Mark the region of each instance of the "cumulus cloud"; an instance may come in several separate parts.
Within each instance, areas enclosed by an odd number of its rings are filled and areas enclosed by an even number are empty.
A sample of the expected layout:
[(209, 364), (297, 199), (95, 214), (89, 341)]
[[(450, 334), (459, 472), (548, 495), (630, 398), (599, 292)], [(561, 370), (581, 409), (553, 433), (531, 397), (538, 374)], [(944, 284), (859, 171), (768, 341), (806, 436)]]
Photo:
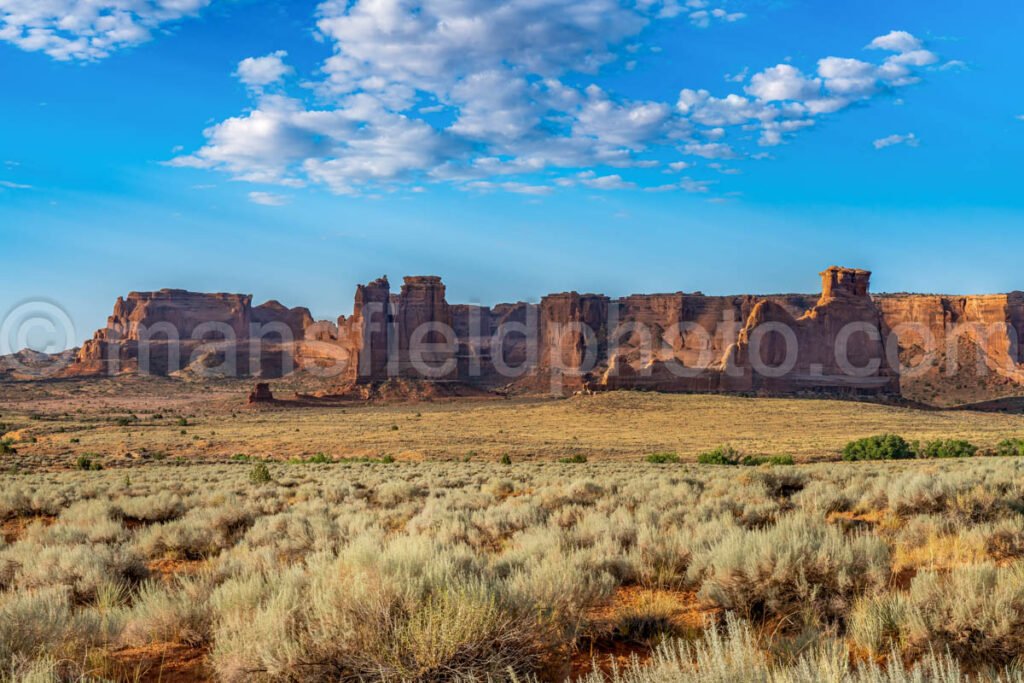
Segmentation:
[[(727, 22), (733, 9), (701, 0), (506, 0), (501, 3), (441, 0), (325, 0), (317, 10), (317, 31), (334, 49), (317, 74), (301, 80), (303, 95), (289, 94), (285, 77), (291, 73), (281, 52), (241, 61), (235, 75), (252, 91), (251, 109), (206, 128), (204, 146), (170, 161), (171, 165), (219, 170), (241, 180), (293, 187), (317, 185), (339, 194), (366, 194), (443, 182), (477, 192), (501, 191), (539, 195), (557, 186), (619, 191), (639, 187), (635, 173), (658, 165), (679, 173), (697, 158), (712, 160), (762, 158), (749, 149), (752, 140), (764, 147), (779, 145), (828, 114), (916, 81), (921, 65), (933, 63), (923, 43), (909, 34), (882, 36), (870, 48), (892, 53), (877, 61), (831, 56), (806, 66), (778, 64), (741, 78), (730, 94), (682, 88), (675, 102), (629, 99), (600, 86), (601, 68), (639, 54), (644, 27), (701, 11)], [(689, 181), (685, 191), (707, 191)]]
[(254, 191), (248, 195), (250, 201), (256, 204), (267, 206), (279, 207), (288, 203), (289, 198), (282, 195), (264, 192)]
[(282, 50), (263, 57), (252, 57), (242, 60), (239, 64), (235, 74), (242, 83), (254, 89), (260, 89), (279, 82), (286, 76), (293, 73), (293, 68), (284, 63), (283, 59), (287, 56), (287, 52)]
[(868, 49), (875, 49), (901, 53), (912, 52), (921, 49), (922, 43), (920, 40), (908, 32), (900, 30), (895, 30), (883, 36), (877, 37), (869, 43)]
[(919, 146), (920, 142), (914, 133), (909, 133), (905, 135), (895, 134), (874, 141), (873, 146), (878, 150), (893, 146), (900, 145), (915, 147)]
[(102, 59), (119, 49), (143, 43), (151, 38), (153, 31), (171, 22), (194, 15), (210, 4), (213, 0), (1, 0), (0, 5), (0, 39), (27, 51), (40, 51), (59, 61), (77, 60), (90, 61)]
[(753, 75), (745, 91), (749, 94), (764, 102), (770, 102), (786, 100), (803, 100), (812, 99), (821, 89), (821, 80), (808, 78), (798, 69), (788, 64), (780, 64)]

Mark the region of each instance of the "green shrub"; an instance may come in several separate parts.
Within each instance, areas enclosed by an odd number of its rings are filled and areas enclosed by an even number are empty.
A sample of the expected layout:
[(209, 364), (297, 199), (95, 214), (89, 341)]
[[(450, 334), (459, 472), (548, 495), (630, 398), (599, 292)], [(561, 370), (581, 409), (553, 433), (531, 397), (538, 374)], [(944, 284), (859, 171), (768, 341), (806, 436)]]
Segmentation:
[(559, 462), (565, 464), (583, 464), (588, 462), (587, 457), (581, 454), (577, 454), (570, 457), (564, 457), (559, 459)]
[(949, 458), (972, 457), (977, 453), (978, 449), (976, 446), (965, 440), (939, 440), (931, 441), (925, 444), (918, 449), (918, 457), (925, 458)]
[(795, 465), (792, 455), (759, 456), (744, 455), (734, 448), (727, 445), (698, 455), (698, 463), (709, 465), (736, 466), (745, 466), (752, 467), (764, 465)]
[(500, 464), (505, 465), (511, 465), (512, 461), (510, 455), (507, 453), (503, 453), (499, 461)]
[(659, 464), (672, 464), (680, 462), (680, 457), (675, 452), (658, 452), (646, 456), (646, 460), (648, 463)]
[(13, 441), (9, 440), (0, 440), (0, 454), (7, 455), (17, 455), (17, 450), (13, 445)]
[(184, 427), (189, 426), (188, 420), (184, 417), (179, 417), (177, 421), (177, 425), (181, 427)]
[(102, 470), (102, 465), (91, 458), (90, 456), (95, 454), (85, 454), (79, 456), (76, 461), (76, 468), (83, 471), (97, 471)]
[(997, 456), (1024, 456), (1024, 439), (1016, 438), (1011, 438), (999, 442), (995, 448), (994, 453)]
[(701, 453), (698, 457), (698, 463), (710, 465), (740, 465), (742, 457), (740, 453), (730, 446), (723, 446), (708, 452)]
[(843, 449), (843, 459), (849, 461), (904, 459), (913, 458), (915, 454), (910, 444), (899, 435), (887, 434), (864, 438), (848, 443)]
[(250, 482), (257, 485), (261, 485), (266, 484), (272, 481), (272, 478), (269, 469), (265, 463), (258, 463), (250, 470), (249, 475)]

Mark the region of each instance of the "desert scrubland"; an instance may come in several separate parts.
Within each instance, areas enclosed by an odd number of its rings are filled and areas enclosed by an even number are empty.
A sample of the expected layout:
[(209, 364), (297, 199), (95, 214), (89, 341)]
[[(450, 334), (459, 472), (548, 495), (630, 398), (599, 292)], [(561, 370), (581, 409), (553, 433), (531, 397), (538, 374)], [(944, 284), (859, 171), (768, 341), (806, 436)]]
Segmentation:
[[(848, 401), (617, 392), (559, 400), (517, 398), (380, 404), (281, 403), (246, 408), (239, 384), (191, 385), (146, 377), (113, 381), (24, 383), (5, 387), (0, 485), (0, 681), (586, 681), (906, 681), (1017, 680), (1024, 622), (1024, 419), (1016, 414), (932, 410)], [(849, 447), (846, 443), (880, 433), (902, 435)], [(846, 457), (901, 457), (899, 461), (845, 462)]]
[(0, 490), (4, 537), (0, 550), (0, 655), (6, 680), (323, 681), (363, 680), (724, 681), (966, 680), (967, 674), (1016, 681), (1024, 603), (1024, 464), (1017, 458), (976, 457), (944, 460), (747, 467), (648, 463), (396, 462), (157, 464), (125, 470), (30, 473), (4, 477)]

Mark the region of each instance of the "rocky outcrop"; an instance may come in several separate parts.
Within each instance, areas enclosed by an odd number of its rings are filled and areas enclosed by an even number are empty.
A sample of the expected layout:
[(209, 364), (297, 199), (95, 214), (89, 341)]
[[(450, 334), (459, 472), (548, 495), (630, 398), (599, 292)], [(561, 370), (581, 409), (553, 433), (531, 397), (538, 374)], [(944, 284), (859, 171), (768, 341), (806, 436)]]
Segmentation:
[(117, 301), (106, 325), (85, 342), (63, 374), (75, 376), (132, 373), (167, 375), (181, 372), (204, 375), (245, 376), (279, 376), (293, 370), (293, 353), (295, 342), (304, 338), (304, 330), (314, 321), (306, 308), (288, 309), (275, 300), (254, 308), (251, 295), (197, 293), (173, 289), (164, 289), (156, 292), (133, 292)]
[(268, 383), (257, 383), (248, 397), (248, 404), (270, 403), (274, 402), (274, 397), (272, 392)]
[(395, 293), (386, 276), (357, 287), (351, 315), (317, 323), (305, 308), (287, 308), (274, 300), (253, 308), (250, 295), (193, 293), (177, 290), (130, 294), (117, 302), (105, 328), (84, 344), (65, 374), (80, 375), (128, 372), (276, 377), (296, 369), (322, 379), (325, 387), (362, 387), (356, 394), (381, 395), (379, 385), (452, 384), (479, 389), (561, 392), (638, 388), (665, 391), (735, 392), (769, 394), (833, 393), (863, 395), (899, 395), (930, 403), (976, 402), (1024, 393), (1024, 351), (1018, 341), (1024, 330), (1024, 293), (968, 296), (896, 294), (871, 295), (869, 271), (831, 266), (822, 273), (820, 294), (708, 296), (700, 293), (639, 294), (619, 298), (573, 292), (547, 295), (538, 303), (506, 303), (487, 306), (449, 304), (441, 277), (409, 276)]
[(900, 380), (902, 394), (914, 400), (932, 404), (949, 404), (982, 402), (1019, 393), (1024, 382), (1024, 358), (1020, 341), (1024, 332), (1024, 293), (1015, 292), (1007, 294), (963, 296), (902, 294), (881, 295), (874, 299), (894, 340), (902, 369)]

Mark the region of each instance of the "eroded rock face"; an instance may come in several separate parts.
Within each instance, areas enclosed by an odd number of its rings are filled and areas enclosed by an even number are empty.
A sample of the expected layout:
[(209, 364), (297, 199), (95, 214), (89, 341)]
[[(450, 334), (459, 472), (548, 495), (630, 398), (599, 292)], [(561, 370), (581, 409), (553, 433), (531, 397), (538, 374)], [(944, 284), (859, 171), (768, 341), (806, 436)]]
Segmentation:
[(1020, 341), (1024, 332), (1024, 293), (1014, 292), (1008, 294), (964, 296), (898, 294), (877, 296), (875, 300), (887, 327), (897, 341), (898, 355), (903, 368), (900, 378), (901, 393), (911, 399), (931, 404), (948, 404), (980, 402), (1019, 393), (1024, 382), (1024, 358)]
[[(1024, 332), (1024, 293), (973, 296), (871, 295), (869, 271), (832, 266), (821, 273), (821, 294), (711, 296), (685, 292), (618, 297), (570, 292), (545, 296), (540, 304), (450, 305), (443, 281), (437, 276), (407, 276), (396, 294), (385, 276), (357, 288), (351, 316), (316, 323), (306, 308), (287, 308), (274, 300), (253, 308), (249, 295), (200, 294), (176, 290), (132, 294), (118, 301), (106, 327), (85, 343), (65, 375), (137, 372), (274, 377), (297, 369), (324, 378), (325, 386), (375, 386), (386, 381), (454, 383), (476, 387), (565, 392), (622, 388), (778, 394), (810, 393), (897, 394), (931, 403), (982, 401), (1024, 391), (1024, 351), (1018, 340)], [(184, 339), (177, 347), (164, 341), (167, 337)]]
[(91, 340), (85, 342), (70, 366), (64, 371), (64, 375), (113, 375), (126, 372), (165, 375), (181, 372), (221, 376), (279, 376), (293, 369), (292, 353), (296, 340), (303, 339), (305, 329), (314, 321), (306, 308), (288, 309), (275, 300), (254, 308), (251, 295), (217, 293), (212, 294), (166, 289), (155, 292), (133, 292), (117, 301), (105, 327), (97, 331)]

